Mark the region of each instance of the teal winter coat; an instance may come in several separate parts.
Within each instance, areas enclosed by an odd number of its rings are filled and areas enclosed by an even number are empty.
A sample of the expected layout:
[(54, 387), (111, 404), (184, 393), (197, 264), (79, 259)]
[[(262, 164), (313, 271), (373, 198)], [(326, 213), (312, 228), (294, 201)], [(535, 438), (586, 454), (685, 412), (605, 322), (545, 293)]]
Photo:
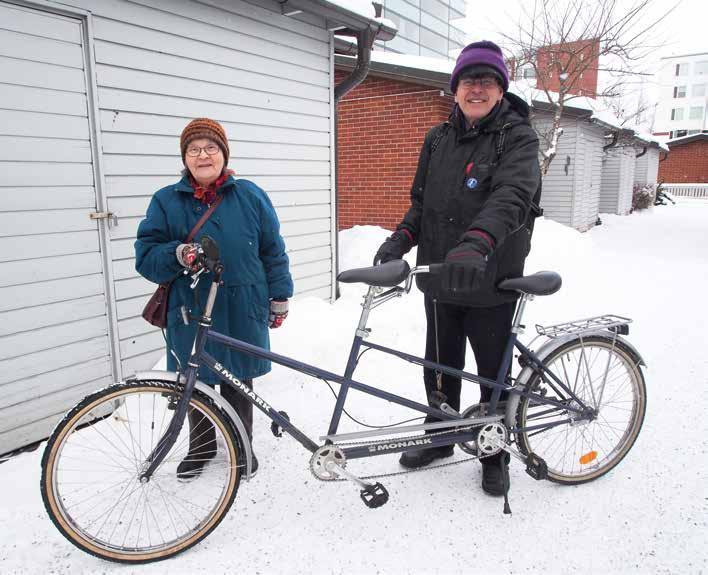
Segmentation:
[[(268, 320), (270, 299), (286, 299), (292, 296), (293, 285), (289, 270), (289, 264), (275, 211), (265, 192), (250, 181), (230, 177), (217, 191), (224, 199), (196, 235), (195, 241), (208, 234), (219, 246), (220, 258), (224, 265), (223, 284), (219, 289), (212, 316), (214, 330), (269, 350)], [(135, 244), (136, 270), (147, 279), (157, 284), (166, 282), (178, 276), (171, 289), (168, 306), (167, 341), (185, 368), (196, 330), (195, 322), (184, 325), (179, 307), (185, 305), (191, 314), (197, 314), (205, 302), (211, 281), (208, 275), (203, 276), (196, 290), (190, 290), (190, 276), (179, 275), (182, 269), (176, 258), (176, 250), (208, 207), (194, 197), (194, 191), (186, 177), (154, 193), (144, 220), (140, 223)], [(254, 378), (270, 371), (270, 362), (231, 350), (222, 345), (209, 341), (205, 350), (240, 379)], [(205, 368), (199, 368), (199, 378), (208, 383), (218, 383), (217, 376)], [(167, 352), (167, 370), (178, 370), (175, 358)], [(199, 303), (195, 302), (195, 292)]]

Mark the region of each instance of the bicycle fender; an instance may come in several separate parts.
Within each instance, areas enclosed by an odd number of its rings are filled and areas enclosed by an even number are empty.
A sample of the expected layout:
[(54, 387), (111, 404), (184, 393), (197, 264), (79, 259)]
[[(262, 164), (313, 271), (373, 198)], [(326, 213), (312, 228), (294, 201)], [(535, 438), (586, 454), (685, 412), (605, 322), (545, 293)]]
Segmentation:
[[(215, 404), (226, 412), (231, 419), (241, 440), (242, 448), (244, 449), (246, 457), (246, 467), (245, 480), (247, 481), (251, 478), (252, 460), (252, 454), (250, 442), (244, 425), (240, 417), (232, 406), (211, 386), (210, 386), (197, 379), (195, 388), (213, 400)], [(138, 372), (126, 379), (126, 381), (145, 380), (164, 380), (174, 382), (178, 382), (178, 375), (176, 372), (154, 370)]]
[[(646, 367), (646, 363), (633, 344), (627, 340), (611, 331), (605, 330), (596, 330), (587, 332), (582, 334), (583, 337), (599, 336), (604, 338), (613, 339), (621, 343), (632, 357), (636, 364)], [(534, 353), (543, 361), (553, 352), (570, 341), (575, 339), (579, 339), (579, 334), (571, 334), (557, 338), (551, 338), (544, 342)], [(510, 427), (515, 426), (517, 408), (521, 398), (520, 394), (512, 393), (507, 399), (505, 415), (505, 424)], [(534, 372), (529, 366), (523, 368), (516, 380), (515, 387), (522, 391), (525, 387)]]

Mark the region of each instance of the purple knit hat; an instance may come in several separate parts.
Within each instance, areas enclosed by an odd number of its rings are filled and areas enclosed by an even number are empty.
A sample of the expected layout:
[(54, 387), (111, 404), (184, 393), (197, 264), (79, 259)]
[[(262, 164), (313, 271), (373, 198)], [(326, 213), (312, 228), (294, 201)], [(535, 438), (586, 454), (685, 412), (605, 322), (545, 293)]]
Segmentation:
[(450, 81), (451, 91), (455, 94), (462, 70), (476, 65), (488, 66), (496, 70), (500, 75), (503, 81), (502, 86), (503, 90), (507, 91), (509, 83), (509, 77), (508, 72), (501, 49), (494, 43), (490, 41), (478, 41), (470, 44), (464, 48), (458, 57)]

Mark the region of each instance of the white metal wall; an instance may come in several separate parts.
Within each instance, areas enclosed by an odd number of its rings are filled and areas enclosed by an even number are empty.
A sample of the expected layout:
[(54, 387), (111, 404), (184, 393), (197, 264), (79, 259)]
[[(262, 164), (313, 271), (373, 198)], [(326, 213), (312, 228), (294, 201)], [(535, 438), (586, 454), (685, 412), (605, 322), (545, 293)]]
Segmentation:
[[(35, 11), (0, 2), (0, 197), (0, 251), (5, 281), (0, 284), (0, 339), (6, 351), (0, 357), (0, 451), (4, 452), (3, 431), (20, 419), (33, 434), (46, 437), (54, 420), (40, 429), (35, 422), (47, 414), (48, 390), (72, 388), (76, 395), (53, 411), (60, 414), (87, 392), (122, 376), (151, 367), (164, 352), (163, 336), (141, 319), (140, 312), (155, 286), (135, 274), (133, 245), (135, 233), (154, 191), (180, 178), (179, 134), (194, 117), (207, 116), (221, 121), (230, 137), (232, 170), (266, 189), (279, 214), (298, 294), (331, 297), (333, 254), (332, 102), (333, 64), (330, 35), (324, 20), (312, 15), (281, 16), (277, 2), (226, 0), (71, 0), (71, 5), (42, 1)], [(105, 233), (105, 250), (101, 252), (99, 229), (87, 215), (97, 207), (94, 173), (118, 222)], [(111, 374), (109, 310), (116, 311), (121, 373)], [(20, 31), (7, 14), (33, 15)], [(51, 14), (54, 8), (82, 13), (75, 19)], [(92, 141), (88, 110), (96, 110), (96, 138)], [(87, 78), (84, 53), (96, 55), (90, 63), (95, 73)], [(82, 17), (88, 14), (90, 34), (82, 34)], [(105, 295), (104, 285), (115, 292), (115, 301)], [(14, 440), (10, 449), (28, 443)], [(102, 258), (109, 264), (102, 275)]]
[(657, 148), (649, 148), (645, 154), (636, 159), (635, 172), (635, 182), (641, 185), (652, 184), (656, 185), (658, 177), (659, 151)]
[(182, 167), (179, 155), (179, 133), (193, 117), (207, 116), (222, 122), (230, 138), (231, 158), (229, 166), (241, 177), (252, 179), (269, 193), (279, 215), (291, 261), (296, 291), (328, 298), (331, 284), (330, 84), (329, 32), (323, 27), (295, 20), (258, 6), (230, 0), (211, 0), (201, 3), (184, 0), (141, 0), (132, 3), (121, 0), (74, 0), (93, 14), (97, 79), (108, 208), (118, 216), (118, 225), (111, 228), (111, 246), (116, 284), (117, 312), (123, 375), (151, 366), (164, 351), (163, 336), (140, 318), (140, 311), (155, 286), (136, 275), (132, 250), (136, 231), (153, 191), (177, 180)]
[(600, 212), (624, 215), (630, 213), (634, 179), (635, 157), (635, 149), (630, 146), (622, 146), (608, 149), (603, 158), (601, 191), (600, 200)]
[(89, 216), (96, 206), (82, 27), (82, 21), (0, 2), (0, 260), (2, 264), (0, 279), (0, 454), (46, 437), (65, 411), (85, 394), (112, 382), (104, 277), (97, 224)]

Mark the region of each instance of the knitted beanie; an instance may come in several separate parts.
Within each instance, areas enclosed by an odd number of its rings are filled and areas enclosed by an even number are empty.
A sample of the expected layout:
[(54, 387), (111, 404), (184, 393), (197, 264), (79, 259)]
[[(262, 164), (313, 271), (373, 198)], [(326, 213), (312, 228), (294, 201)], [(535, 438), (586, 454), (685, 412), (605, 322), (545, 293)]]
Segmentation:
[(185, 156), (188, 145), (194, 140), (203, 138), (211, 140), (217, 144), (221, 150), (225, 159), (224, 166), (228, 165), (229, 157), (229, 146), (227, 137), (224, 129), (217, 121), (206, 118), (198, 118), (191, 121), (184, 129), (180, 138), (180, 146), (183, 163), (185, 162)]
[(470, 44), (464, 48), (458, 57), (453, 71), (451, 77), (450, 84), (452, 92), (455, 93), (457, 88), (461, 73), (466, 68), (478, 66), (487, 66), (492, 68), (501, 75), (503, 91), (507, 91), (509, 83), (509, 76), (508, 72), (501, 49), (494, 43), (490, 41), (478, 41)]

